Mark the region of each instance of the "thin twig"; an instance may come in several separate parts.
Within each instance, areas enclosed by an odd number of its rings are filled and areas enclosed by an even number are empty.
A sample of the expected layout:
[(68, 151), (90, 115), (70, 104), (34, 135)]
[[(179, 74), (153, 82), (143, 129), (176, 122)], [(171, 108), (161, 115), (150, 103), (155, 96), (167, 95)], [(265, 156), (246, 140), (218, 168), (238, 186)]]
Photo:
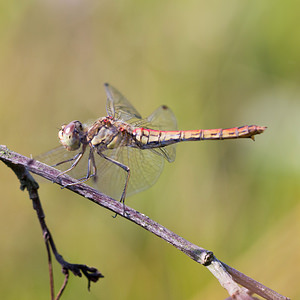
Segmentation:
[(50, 282), (50, 290), (51, 300), (54, 300), (54, 286), (53, 271), (51, 255), (51, 251), (49, 245), (49, 237), (46, 233), (44, 236), (44, 239), (46, 247), (48, 259), (49, 278)]
[(61, 296), (68, 282), (69, 276), (69, 272), (68, 270), (63, 268), (62, 271), (64, 274), (65, 272), (65, 278), (60, 290), (57, 295), (55, 299), (56, 300), (58, 300)]
[[(143, 214), (136, 211), (126, 205), (126, 214), (123, 216), (124, 207), (121, 203), (101, 193), (85, 184), (76, 184), (65, 187), (70, 190), (81, 195), (99, 205), (106, 208), (133, 222), (156, 235), (171, 244), (197, 262), (207, 267), (210, 272), (218, 279), (220, 283), (228, 292), (232, 299), (254, 299), (249, 295), (256, 294), (266, 299), (281, 300), (289, 298), (279, 294), (251, 278), (219, 261), (212, 252), (196, 245), (188, 241), (172, 232)], [(76, 180), (66, 175), (56, 178), (60, 171), (11, 151), (4, 146), (0, 146), (0, 159), (6, 163), (25, 166), (30, 171), (62, 186), (76, 182)], [(56, 250), (52, 237), (49, 232), (49, 242), (57, 260), (61, 264), (78, 276), (81, 276), (81, 270), (89, 279), (89, 281), (98, 281), (97, 274), (96, 269), (87, 267), (83, 265), (71, 265), (64, 261), (62, 257)], [(84, 266), (84, 271), (81, 267)]]

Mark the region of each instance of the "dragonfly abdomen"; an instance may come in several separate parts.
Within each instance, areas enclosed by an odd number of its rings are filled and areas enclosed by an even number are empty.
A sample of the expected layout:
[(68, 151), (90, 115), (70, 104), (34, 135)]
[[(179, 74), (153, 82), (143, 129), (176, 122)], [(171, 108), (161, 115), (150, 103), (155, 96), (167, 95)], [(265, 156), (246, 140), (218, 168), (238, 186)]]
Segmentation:
[(246, 126), (237, 127), (222, 129), (209, 129), (199, 130), (183, 131), (183, 141), (206, 140), (218, 140), (227, 139), (246, 138), (250, 138), (254, 140), (254, 135), (256, 135), (261, 133), (267, 128), (265, 127), (258, 126), (254, 125), (249, 125), (251, 126), (246, 125)]
[(165, 146), (184, 141), (190, 141), (213, 140), (231, 139), (242, 138), (250, 138), (254, 140), (254, 135), (262, 133), (266, 128), (261, 126), (251, 125), (250, 126), (246, 125), (247, 126), (229, 128), (225, 129), (202, 129), (198, 130), (176, 131), (162, 131), (142, 128), (138, 128), (133, 131), (133, 135), (141, 148), (153, 148)]
[(254, 140), (254, 136), (263, 132), (267, 128), (262, 126), (250, 125), (244, 125), (246, 126), (237, 127), (222, 129), (223, 128), (217, 129), (205, 129), (185, 131), (182, 132), (182, 141), (187, 141), (208, 140), (218, 140), (229, 139), (246, 138), (250, 138)]
[(181, 141), (181, 135), (182, 131), (164, 131), (142, 128), (135, 128), (132, 133), (139, 147), (143, 149), (160, 147), (176, 143)]

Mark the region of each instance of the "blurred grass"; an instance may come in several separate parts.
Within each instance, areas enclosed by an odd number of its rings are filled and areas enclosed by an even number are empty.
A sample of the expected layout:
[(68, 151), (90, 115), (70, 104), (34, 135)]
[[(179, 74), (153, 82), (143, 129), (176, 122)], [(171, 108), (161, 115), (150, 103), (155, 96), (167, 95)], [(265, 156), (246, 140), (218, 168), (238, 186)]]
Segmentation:
[[(143, 115), (148, 115), (161, 104), (169, 105), (176, 115), (180, 129), (215, 128), (251, 124), (266, 125), (269, 129), (253, 143), (249, 140), (179, 144), (175, 163), (167, 165), (158, 183), (147, 191), (128, 199), (127, 204), (146, 214), (177, 233), (197, 244), (214, 251), (218, 258), (290, 298), (299, 298), (299, 249), (300, 148), (299, 119), (300, 42), (298, 13), (300, 5), (297, 1), (185, 1), (45, 1), (2, 1), (0, 5), (0, 109), (1, 143), (24, 155), (39, 154), (57, 146), (57, 129), (61, 124), (75, 119), (86, 120), (105, 115), (105, 95), (102, 83), (107, 81), (119, 89)], [(99, 284), (92, 285), (91, 293), (87, 293), (85, 280), (72, 277), (63, 299), (221, 299), (227, 294), (207, 271), (165, 243), (120, 218), (112, 219), (111, 214), (56, 186), (46, 184), (41, 186), (40, 192), (49, 225), (61, 253), (68, 260), (98, 267), (105, 277)], [(49, 297), (48, 277), (45, 251), (39, 226), (26, 195), (18, 190), (18, 183), (14, 175), (4, 165), (0, 165), (2, 192), (0, 224), (2, 240), (0, 251), (1, 262), (0, 293), (3, 299), (39, 299)], [(55, 265), (55, 280), (58, 289), (62, 279), (59, 266)]]

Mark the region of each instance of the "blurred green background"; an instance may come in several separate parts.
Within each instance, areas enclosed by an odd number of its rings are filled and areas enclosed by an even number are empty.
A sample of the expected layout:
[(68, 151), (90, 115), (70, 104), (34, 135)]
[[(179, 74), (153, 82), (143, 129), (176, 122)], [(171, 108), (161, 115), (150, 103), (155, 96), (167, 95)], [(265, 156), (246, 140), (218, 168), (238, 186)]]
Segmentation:
[[(46, 152), (58, 145), (57, 132), (61, 124), (75, 119), (86, 120), (104, 116), (106, 99), (103, 83), (108, 82), (118, 88), (145, 117), (163, 103), (171, 107), (177, 118), (180, 129), (216, 128), (255, 124), (268, 126), (267, 131), (253, 142), (248, 140), (188, 143), (177, 146), (177, 160), (172, 164), (167, 164), (161, 178), (151, 189), (127, 199), (127, 204), (144, 213), (163, 225), (196, 244), (213, 251), (219, 259), (281, 293), (295, 299), (300, 297), (300, 240), (299, 235), (300, 161), (299, 157), (300, 141), (300, 34), (299, 1), (151, 1), (34, 0), (30, 1), (0, 1), (0, 105), (1, 143), (13, 150), (27, 156)], [(207, 270), (155, 236), (120, 217), (113, 219), (111, 213), (54, 184), (41, 184), (40, 194), (46, 215), (46, 220), (61, 254), (69, 261), (97, 267), (106, 277), (98, 283), (93, 285), (89, 294), (86, 280), (72, 276), (62, 299), (225, 299), (227, 293)], [(27, 194), (20, 191), (16, 177), (4, 164), (0, 164), (1, 193), (0, 224), (1, 241), (0, 252), (0, 294), (3, 299), (50, 299), (46, 252), (38, 222)], [(60, 287), (63, 277), (58, 264), (54, 263), (56, 290)]]

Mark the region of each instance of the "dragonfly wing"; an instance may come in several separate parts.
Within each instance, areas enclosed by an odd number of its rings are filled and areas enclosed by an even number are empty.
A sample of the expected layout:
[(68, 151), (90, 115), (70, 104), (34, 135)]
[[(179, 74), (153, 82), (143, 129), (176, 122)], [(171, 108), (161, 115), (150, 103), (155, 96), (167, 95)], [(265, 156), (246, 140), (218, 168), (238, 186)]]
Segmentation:
[[(142, 127), (151, 129), (167, 131), (170, 130), (177, 130), (177, 123), (176, 118), (171, 109), (164, 105), (157, 109), (147, 118), (138, 121), (132, 124), (136, 127)], [(176, 155), (176, 145), (175, 145), (164, 146), (166, 147), (156, 148), (152, 149), (153, 152), (165, 158), (169, 162), (174, 162)]]
[[(164, 158), (151, 150), (141, 150), (137, 148), (127, 147), (118, 147), (120, 148), (105, 151), (103, 154), (125, 165), (130, 167), (130, 177), (127, 192), (127, 196), (131, 195), (146, 189), (153, 185), (156, 181), (161, 173), (164, 165)], [(95, 158), (97, 170), (97, 175), (96, 179), (93, 178), (86, 182), (98, 190), (108, 195), (117, 200), (120, 200), (126, 181), (127, 173), (119, 166), (107, 160), (100, 156), (95, 151)], [(53, 165), (60, 162), (73, 158), (80, 151), (68, 151), (62, 146), (38, 156), (35, 159), (49, 165)], [(88, 148), (76, 167), (66, 174), (76, 179), (81, 179), (87, 175), (89, 150)], [(72, 162), (68, 162), (54, 167), (62, 171), (63, 171), (69, 168), (72, 164)]]
[(176, 145), (170, 145), (168, 146), (151, 149), (151, 151), (157, 155), (161, 156), (169, 162), (174, 162), (174, 161), (176, 157)]
[[(60, 146), (56, 148), (47, 152), (34, 157), (34, 159), (44, 163), (50, 166), (54, 166), (54, 167), (59, 170), (64, 171), (71, 167), (71, 166), (74, 161), (75, 160), (71, 161), (55, 166), (54, 165), (68, 160), (73, 158), (74, 157), (79, 153), (81, 149), (74, 151), (68, 151), (62, 146)], [(87, 175), (88, 157), (89, 149), (87, 149), (77, 166), (74, 169), (67, 173), (70, 176), (74, 178), (79, 179), (86, 176)]]
[[(126, 121), (136, 127), (141, 127), (158, 130), (177, 130), (177, 122), (175, 117), (172, 111), (166, 106), (161, 106), (151, 114), (148, 118), (142, 119), (140, 114), (136, 110), (124, 96), (116, 89), (107, 83), (106, 82), (105, 86), (107, 97), (107, 111), (108, 115), (120, 120)], [(161, 148), (153, 149), (152, 152), (167, 159), (170, 162), (174, 162), (176, 155), (176, 145), (171, 145)]]
[[(130, 176), (127, 191), (127, 196), (131, 195), (146, 189), (153, 185), (156, 181), (161, 173), (164, 165), (164, 161), (163, 157), (158, 155), (150, 150), (142, 150), (137, 148), (127, 147), (119, 147), (118, 149), (106, 150), (103, 154), (129, 167), (130, 169)], [(95, 154), (97, 169), (97, 177), (96, 182), (92, 183), (97, 189), (110, 196), (118, 200), (120, 199), (126, 182), (127, 172), (125, 171), (119, 166)]]
[(164, 105), (163, 105), (158, 108), (147, 118), (146, 119), (146, 125), (145, 127), (158, 130), (177, 130), (177, 123), (176, 118), (174, 114), (170, 108)]
[(137, 119), (141, 119), (141, 116), (137, 111), (123, 95), (116, 89), (112, 86), (107, 83), (105, 83), (105, 89), (107, 96), (107, 103), (106, 107), (108, 115), (115, 118), (116, 119), (120, 120), (127, 121), (133, 118)]
[(55, 148), (47, 152), (46, 152), (34, 157), (34, 159), (44, 163), (50, 166), (52, 166), (60, 162), (70, 159), (76, 155), (80, 150), (76, 151), (67, 151), (62, 145), (60, 146)]

